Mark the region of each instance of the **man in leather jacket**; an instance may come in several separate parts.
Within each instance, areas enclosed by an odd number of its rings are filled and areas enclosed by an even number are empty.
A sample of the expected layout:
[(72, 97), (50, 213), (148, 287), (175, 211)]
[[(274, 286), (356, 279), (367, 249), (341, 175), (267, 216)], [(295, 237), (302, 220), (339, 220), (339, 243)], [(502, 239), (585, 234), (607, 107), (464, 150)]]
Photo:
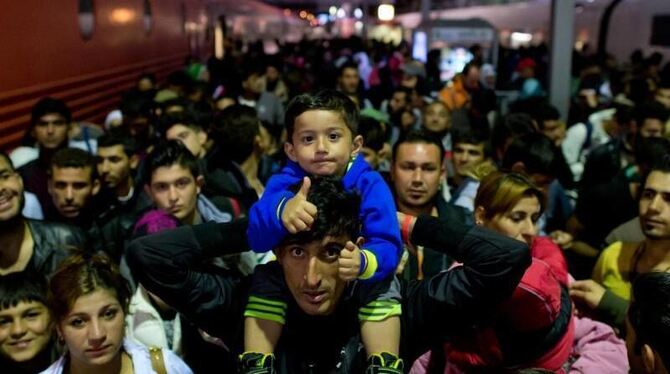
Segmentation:
[(29, 220), (22, 217), (21, 212), (24, 203), (23, 198), (23, 181), (14, 168), (6, 154), (0, 152), (0, 275), (23, 271), (36, 271), (45, 275), (50, 275), (55, 269), (61, 260), (67, 256), (69, 248), (73, 247), (82, 248), (84, 241), (83, 233), (77, 229), (66, 225)]
[[(509, 297), (530, 262), (529, 250), (523, 243), (477, 227), (469, 227), (455, 220), (445, 221), (426, 215), (412, 221), (412, 229), (407, 239), (414, 244), (438, 248), (465, 265), (441, 273), (422, 281), (399, 281), (402, 298), (402, 318), (401, 356), (409, 365), (421, 354), (442, 343), (453, 333), (489, 316), (498, 302)], [(250, 285), (249, 278), (230, 273), (215, 273), (202, 271), (201, 263), (208, 258), (248, 250), (245, 218), (224, 224), (207, 223), (194, 226), (184, 226), (171, 231), (145, 237), (131, 243), (128, 252), (129, 265), (141, 283), (209, 334), (218, 338), (235, 358), (243, 349), (243, 315)], [(379, 373), (380, 362), (366, 362), (360, 341), (357, 308), (353, 307), (351, 286), (328, 274), (327, 265), (309, 265), (321, 270), (302, 270), (288, 267), (280, 260), (285, 276), (287, 271), (303, 271), (333, 285), (332, 289), (341, 291), (326, 292), (326, 297), (307, 300), (334, 303), (329, 315), (310, 316), (300, 306), (305, 289), (289, 285), (292, 297), (287, 308), (287, 321), (276, 350), (276, 364), (253, 367), (253, 373)], [(343, 197), (341, 185), (321, 180), (313, 182), (308, 197), (325, 193), (327, 204), (320, 204), (317, 219), (328, 219), (326, 226), (338, 227), (344, 221), (358, 220), (357, 215), (344, 216), (337, 208), (357, 203), (355, 199)], [(292, 257), (312, 251), (304, 248), (323, 242), (322, 253), (339, 253), (328, 247), (329, 234), (308, 232), (289, 236), (275, 251), (280, 259), (288, 252)], [(232, 367), (222, 367), (223, 371), (231, 371)], [(342, 211), (359, 211), (348, 207)]]

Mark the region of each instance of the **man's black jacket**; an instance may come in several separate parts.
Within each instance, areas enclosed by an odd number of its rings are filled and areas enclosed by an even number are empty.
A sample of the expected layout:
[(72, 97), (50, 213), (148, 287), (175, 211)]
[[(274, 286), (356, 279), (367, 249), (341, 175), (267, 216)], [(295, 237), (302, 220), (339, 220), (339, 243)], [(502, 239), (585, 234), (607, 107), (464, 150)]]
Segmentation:
[(84, 250), (86, 240), (83, 232), (77, 228), (64, 224), (43, 222), (32, 220), (26, 220), (34, 242), (33, 254), (25, 270), (38, 272), (44, 275), (49, 275), (53, 273), (61, 261), (67, 257), (69, 253), (69, 249), (76, 248)]
[[(447, 222), (427, 216), (418, 218), (411, 239), (412, 243), (442, 250), (463, 265), (421, 281), (401, 282), (403, 302), (401, 354), (408, 364), (430, 348), (440, 344), (451, 335), (489, 316), (498, 302), (510, 296), (530, 262), (530, 254), (525, 244), (478, 227), (470, 228), (459, 222)], [(187, 226), (139, 239), (130, 244), (127, 260), (137, 280), (146, 288), (159, 296), (208, 333), (222, 339), (236, 356), (243, 350), (243, 311), (247, 300), (249, 279), (232, 273), (215, 273), (202, 270), (201, 266), (206, 259), (247, 250), (246, 229), (247, 223), (245, 219), (225, 224), (207, 223), (196, 226)], [(356, 310), (349, 310), (349, 304), (342, 301), (332, 316), (313, 318), (301, 315), (299, 308), (289, 305), (289, 317), (276, 353), (279, 362), (283, 363), (279, 373), (360, 373), (365, 358), (360, 345), (358, 323), (355, 316)]]

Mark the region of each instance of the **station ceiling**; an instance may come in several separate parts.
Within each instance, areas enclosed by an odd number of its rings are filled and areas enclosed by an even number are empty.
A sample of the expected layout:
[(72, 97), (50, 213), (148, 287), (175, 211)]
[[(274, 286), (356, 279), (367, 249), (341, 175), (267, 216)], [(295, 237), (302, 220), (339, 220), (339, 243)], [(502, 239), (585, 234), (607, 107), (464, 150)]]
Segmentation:
[[(375, 7), (383, 1), (375, 0), (261, 0), (266, 3), (281, 8), (286, 8), (294, 10), (303, 9), (314, 12), (326, 11), (330, 6), (334, 5), (339, 6), (347, 3), (353, 6), (364, 7)], [(431, 0), (431, 9), (438, 9), (459, 8), (472, 6), (495, 5), (524, 2), (529, 0)], [(396, 8), (396, 13), (403, 13), (417, 11), (420, 9), (421, 0), (397, 0), (389, 2), (394, 4)]]

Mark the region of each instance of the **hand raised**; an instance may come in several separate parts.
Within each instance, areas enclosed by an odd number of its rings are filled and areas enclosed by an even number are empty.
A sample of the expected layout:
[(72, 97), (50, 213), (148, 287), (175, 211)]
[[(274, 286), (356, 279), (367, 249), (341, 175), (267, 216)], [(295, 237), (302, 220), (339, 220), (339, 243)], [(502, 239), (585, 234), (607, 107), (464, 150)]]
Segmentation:
[(308, 231), (316, 218), (317, 212), (316, 206), (308, 201), (307, 198), (311, 184), (309, 177), (304, 177), (302, 186), (295, 196), (287, 201), (281, 216), (282, 223), (287, 230), (292, 234), (302, 231)]
[(341, 250), (339, 260), (339, 274), (341, 279), (347, 281), (354, 280), (359, 276), (361, 261), (361, 256), (359, 247), (355, 243), (348, 241), (343, 249)]

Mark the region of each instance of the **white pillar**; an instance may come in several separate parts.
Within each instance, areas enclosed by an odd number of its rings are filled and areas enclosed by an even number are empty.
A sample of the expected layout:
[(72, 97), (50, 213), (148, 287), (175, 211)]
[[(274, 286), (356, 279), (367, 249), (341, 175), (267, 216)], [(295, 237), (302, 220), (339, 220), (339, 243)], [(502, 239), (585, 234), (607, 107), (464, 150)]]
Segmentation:
[(559, 111), (563, 120), (567, 119), (570, 98), (571, 68), (574, 36), (574, 12), (575, 0), (552, 0), (551, 25), (551, 38), (549, 72), (549, 96), (551, 104), (555, 106)]

